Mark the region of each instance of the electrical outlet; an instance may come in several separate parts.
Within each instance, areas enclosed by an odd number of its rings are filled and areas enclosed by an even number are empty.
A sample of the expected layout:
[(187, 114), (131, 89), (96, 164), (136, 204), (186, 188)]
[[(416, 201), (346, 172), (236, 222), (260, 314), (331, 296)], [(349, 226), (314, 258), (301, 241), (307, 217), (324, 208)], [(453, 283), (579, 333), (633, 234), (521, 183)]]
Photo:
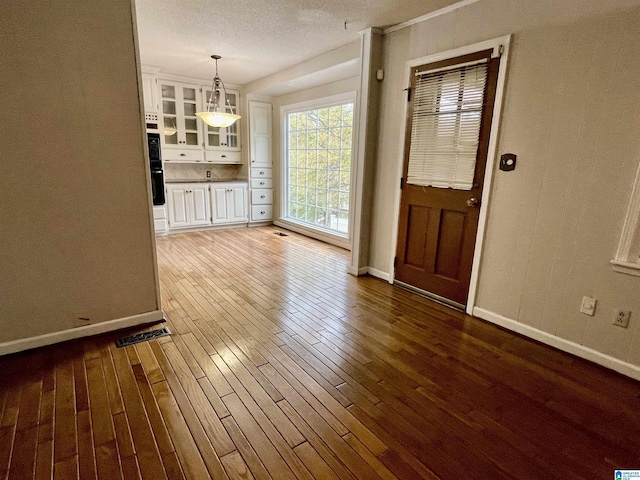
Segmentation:
[(580, 312), (590, 316), (592, 316), (595, 314), (595, 310), (597, 302), (596, 298), (584, 296), (582, 300), (581, 309), (580, 307)]
[(617, 309), (614, 311), (613, 322), (612, 320), (613, 325), (619, 326), (623, 328), (628, 328), (629, 324), (631, 311), (626, 311), (621, 309)]
[(206, 171), (206, 176), (207, 178), (211, 178), (211, 171), (209, 170)]

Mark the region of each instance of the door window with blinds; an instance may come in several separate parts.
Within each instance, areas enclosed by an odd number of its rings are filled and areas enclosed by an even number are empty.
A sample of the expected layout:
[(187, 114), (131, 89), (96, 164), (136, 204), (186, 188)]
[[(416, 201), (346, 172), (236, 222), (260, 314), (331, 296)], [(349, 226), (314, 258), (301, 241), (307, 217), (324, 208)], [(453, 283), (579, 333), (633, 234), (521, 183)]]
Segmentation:
[(411, 138), (406, 183), (415, 185), (463, 190), (471, 190), (473, 186), (476, 158), (487, 79), (487, 60), (483, 60), (447, 68), (428, 71), (416, 71), (412, 94), (413, 105), (411, 121)]

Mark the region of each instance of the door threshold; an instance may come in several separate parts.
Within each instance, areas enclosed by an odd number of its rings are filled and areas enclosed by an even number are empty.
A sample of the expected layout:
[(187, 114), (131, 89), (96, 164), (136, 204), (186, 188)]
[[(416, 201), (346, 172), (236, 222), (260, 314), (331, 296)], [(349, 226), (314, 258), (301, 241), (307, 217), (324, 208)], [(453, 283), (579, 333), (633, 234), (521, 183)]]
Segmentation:
[(404, 289), (412, 292), (443, 305), (454, 309), (464, 313), (466, 312), (466, 306), (454, 301), (424, 290), (406, 283), (397, 280), (393, 280), (393, 285), (396, 285)]

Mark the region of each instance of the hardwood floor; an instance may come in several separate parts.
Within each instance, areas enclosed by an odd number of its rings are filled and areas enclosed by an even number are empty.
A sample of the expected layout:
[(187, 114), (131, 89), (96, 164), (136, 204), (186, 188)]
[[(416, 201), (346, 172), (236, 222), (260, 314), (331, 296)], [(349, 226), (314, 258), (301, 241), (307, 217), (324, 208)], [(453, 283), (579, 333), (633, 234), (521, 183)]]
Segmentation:
[(112, 341), (125, 333), (72, 342), (0, 359), (0, 479), (183, 479), (283, 479), (306, 478), (331, 479), (610, 479), (615, 468), (640, 468), (640, 383), (451, 310), (371, 277), (355, 278), (346, 274), (347, 252), (290, 233), (280, 238), (273, 227), (180, 234), (157, 240), (164, 309), (172, 336), (117, 349)]

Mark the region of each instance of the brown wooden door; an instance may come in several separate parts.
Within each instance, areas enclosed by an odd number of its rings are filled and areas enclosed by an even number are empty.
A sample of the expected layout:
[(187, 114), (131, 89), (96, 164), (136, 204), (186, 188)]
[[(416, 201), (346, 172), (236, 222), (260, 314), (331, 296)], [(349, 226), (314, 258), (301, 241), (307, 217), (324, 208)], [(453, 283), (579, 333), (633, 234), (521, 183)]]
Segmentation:
[[(396, 280), (460, 305), (465, 305), (467, 301), (478, 222), (493, 110), (499, 62), (499, 58), (491, 59), (491, 50), (441, 62), (416, 67), (412, 70), (405, 150), (405, 157), (395, 273)], [(446, 72), (468, 68), (459, 66), (475, 62), (487, 58), (484, 69), (484, 94), (480, 94), (476, 110), (480, 124), (476, 128), (477, 147), (474, 169), (472, 149), (468, 178), (468, 187), (438, 187), (421, 184), (412, 184), (406, 181), (408, 177), (415, 181), (409, 174), (409, 161), (413, 136), (425, 135), (424, 128), (438, 128), (438, 121), (444, 117), (453, 118), (451, 110), (446, 111), (444, 99), (437, 94), (432, 94), (433, 112), (428, 114), (437, 119), (422, 124), (420, 114), (416, 114), (416, 85), (421, 75), (427, 75), (431, 72)], [(460, 135), (456, 129), (455, 121), (451, 119), (450, 136)], [(458, 106), (463, 104), (464, 89), (461, 85)], [(447, 152), (444, 151), (443, 162), (448, 162)]]

